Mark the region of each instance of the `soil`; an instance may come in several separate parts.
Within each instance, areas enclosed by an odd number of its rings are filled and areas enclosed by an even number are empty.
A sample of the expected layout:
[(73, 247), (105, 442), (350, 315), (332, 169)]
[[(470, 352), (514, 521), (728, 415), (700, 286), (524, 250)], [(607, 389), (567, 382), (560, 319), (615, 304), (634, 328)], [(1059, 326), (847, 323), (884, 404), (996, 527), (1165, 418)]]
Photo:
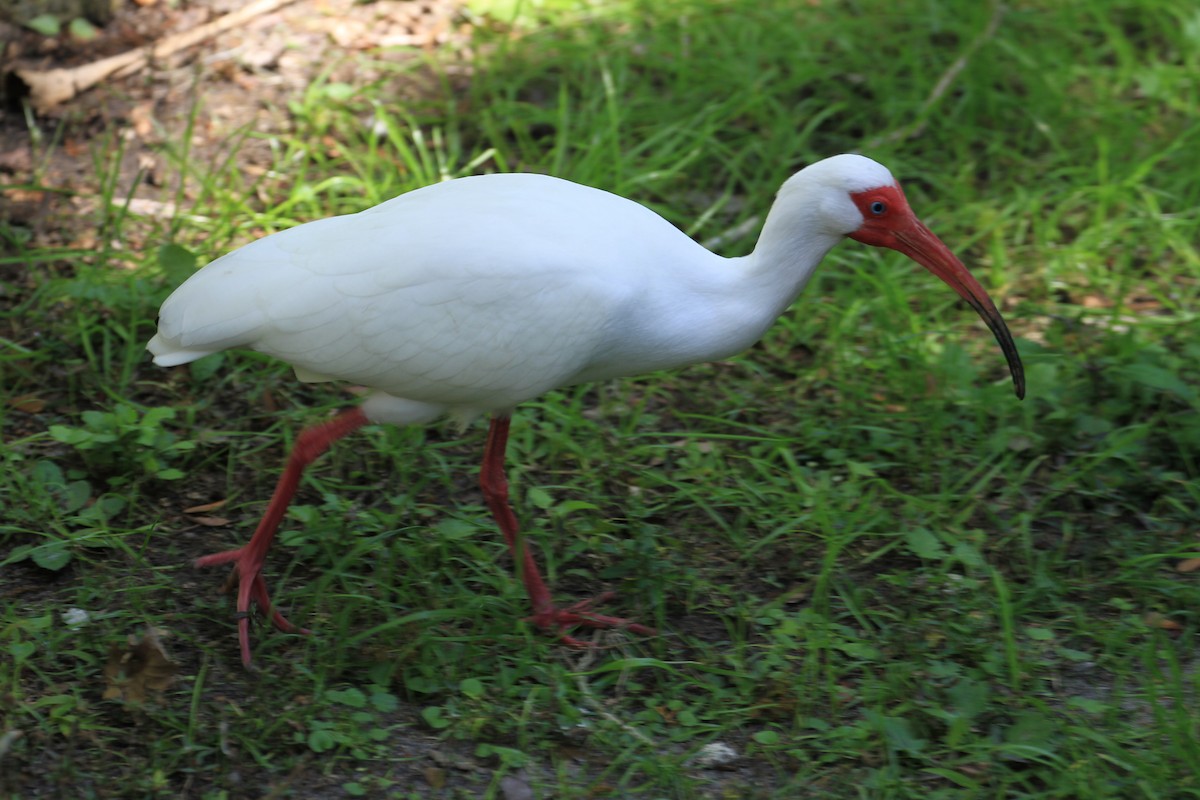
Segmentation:
[[(66, 34), (50, 37), (0, 21), (0, 183), (0, 218), (32, 231), (34, 244), (49, 246), (75, 245), (98, 191), (93, 146), (107, 136), (119, 137), (124, 151), (117, 184), (110, 189), (112, 197), (131, 200), (134, 212), (170, 216), (174, 209), (162, 206), (160, 186), (173, 180), (160, 152), (163, 142), (178, 142), (191, 125), (191, 158), (205, 164), (218, 156), (230, 136), (244, 130), (285, 133), (289, 128), (288, 102), (309, 86), (318, 72), (333, 68), (331, 79), (362, 82), (373, 78), (356, 71), (347, 53), (365, 50), (378, 51), (380, 59), (419, 59), (423, 51), (440, 49), (470, 57), (465, 48), (469, 31), (456, 0), (379, 0), (365, 4), (349, 0), (298, 0), (152, 63), (147, 68), (127, 77), (106, 79), (59, 105), (35, 111), (28, 104), (29, 88), (17, 72), (76, 68), (137, 48), (146, 48), (214, 20), (247, 4), (238, 0), (141, 0), (122, 3), (113, 19), (91, 40), (81, 41)], [(254, 171), (269, 163), (265, 140), (248, 139), (238, 149), (239, 166)], [(397, 95), (427, 90), (418, 70)]]

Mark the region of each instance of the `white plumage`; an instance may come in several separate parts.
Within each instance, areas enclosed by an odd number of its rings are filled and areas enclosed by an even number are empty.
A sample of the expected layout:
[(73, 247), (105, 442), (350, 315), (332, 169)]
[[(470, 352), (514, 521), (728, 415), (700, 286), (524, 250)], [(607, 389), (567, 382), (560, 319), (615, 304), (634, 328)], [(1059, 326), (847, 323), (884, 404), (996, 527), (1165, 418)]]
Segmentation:
[[(293, 364), (302, 380), (341, 379), (463, 415), (506, 409), (555, 387), (726, 357), (752, 344), (799, 293), (819, 258), (858, 223), (856, 210), (851, 228), (835, 226), (818, 242), (807, 242), (788, 275), (755, 275), (761, 258), (723, 259), (707, 251), (650, 209), (616, 195), (551, 177), (528, 174), (493, 174), (450, 181), (409, 192), (361, 213), (320, 220), (269, 236), (216, 260), (187, 281), (161, 308), (158, 335), (148, 344), (157, 364), (170, 367), (230, 347), (250, 347)], [(844, 156), (855, 167), (880, 166), (856, 156)], [(753, 278), (783, 278), (755, 287)], [(891, 182), (886, 169), (875, 179)]]
[[(511, 545), (516, 539), (515, 523), (505, 521), (501, 467), (508, 411), (551, 388), (727, 357), (751, 345), (799, 294), (824, 254), (845, 236), (905, 252), (947, 282), (980, 312), (1004, 348), (1019, 395), (1024, 381), (1010, 334), (989, 298), (947, 248), (914, 217), (888, 169), (860, 155), (841, 155), (815, 163), (783, 184), (752, 255), (727, 260), (708, 252), (651, 210), (613, 194), (543, 175), (499, 174), (458, 179), (412, 191), (360, 213), (311, 222), (261, 239), (211, 263), (186, 281), (161, 307), (158, 333), (148, 345), (156, 364), (172, 367), (230, 347), (249, 347), (291, 363), (301, 381), (342, 380), (371, 388), (371, 395), (345, 425), (311, 438), (313, 453), (288, 472), (250, 546), (201, 560), (204, 564), (237, 561), (243, 585), (238, 609), (245, 612), (252, 582), (260, 604), (267, 601), (259, 569), (278, 519), (290, 495), (282, 485), (337, 438), (365, 422), (422, 423), (447, 413), (462, 421), (491, 411), (505, 428), (490, 440), (483, 478), (490, 505)], [(537, 623), (550, 627), (623, 621), (551, 606), (531, 561), (525, 569)], [(243, 624), (243, 658), (250, 658)]]

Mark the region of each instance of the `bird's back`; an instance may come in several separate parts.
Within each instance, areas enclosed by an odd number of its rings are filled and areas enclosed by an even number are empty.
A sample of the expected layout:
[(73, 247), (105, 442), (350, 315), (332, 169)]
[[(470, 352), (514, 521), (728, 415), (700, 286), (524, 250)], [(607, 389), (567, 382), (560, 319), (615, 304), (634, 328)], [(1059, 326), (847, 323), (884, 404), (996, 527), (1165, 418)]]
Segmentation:
[(162, 306), (158, 333), (148, 346), (160, 366), (180, 364), (229, 347), (248, 347), (284, 359), (306, 380), (342, 379), (422, 402), (487, 409), (503, 408), (587, 376), (629, 341), (628, 325), (646, 311), (646, 293), (659, 292), (673, 271), (714, 257), (649, 209), (609, 193), (546, 176), (505, 174), (460, 179), (411, 192), (360, 213), (316, 221), (258, 240), (209, 264), (186, 281)]

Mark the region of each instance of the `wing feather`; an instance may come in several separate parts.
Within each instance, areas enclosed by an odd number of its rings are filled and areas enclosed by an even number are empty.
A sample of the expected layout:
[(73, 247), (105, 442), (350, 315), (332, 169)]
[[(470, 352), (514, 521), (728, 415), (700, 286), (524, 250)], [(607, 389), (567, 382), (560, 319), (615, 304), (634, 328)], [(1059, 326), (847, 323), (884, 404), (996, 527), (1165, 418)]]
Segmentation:
[(361, 213), (316, 221), (261, 239), (211, 263), (189, 279), (162, 306), (158, 333), (148, 345), (159, 365), (174, 365), (230, 347), (249, 347), (288, 361), (302, 378), (346, 379), (415, 401), (483, 408), (505, 408), (586, 374), (599, 354), (610, 355), (632, 306), (649, 285), (653, 271), (698, 247), (656, 214), (635, 203), (595, 189), (537, 175), (491, 175), (457, 180), (408, 193)]

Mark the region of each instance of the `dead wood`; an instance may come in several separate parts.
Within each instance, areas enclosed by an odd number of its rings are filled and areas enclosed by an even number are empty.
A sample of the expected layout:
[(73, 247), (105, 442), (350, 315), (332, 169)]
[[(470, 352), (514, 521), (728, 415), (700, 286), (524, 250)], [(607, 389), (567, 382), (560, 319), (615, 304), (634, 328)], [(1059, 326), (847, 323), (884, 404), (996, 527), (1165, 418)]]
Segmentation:
[(73, 68), (41, 70), (14, 68), (11, 73), (27, 88), (30, 101), (36, 111), (43, 111), (71, 99), (108, 78), (121, 78), (138, 72), (154, 61), (162, 59), (257, 17), (287, 5), (295, 0), (258, 0), (199, 27), (169, 36), (153, 44)]

